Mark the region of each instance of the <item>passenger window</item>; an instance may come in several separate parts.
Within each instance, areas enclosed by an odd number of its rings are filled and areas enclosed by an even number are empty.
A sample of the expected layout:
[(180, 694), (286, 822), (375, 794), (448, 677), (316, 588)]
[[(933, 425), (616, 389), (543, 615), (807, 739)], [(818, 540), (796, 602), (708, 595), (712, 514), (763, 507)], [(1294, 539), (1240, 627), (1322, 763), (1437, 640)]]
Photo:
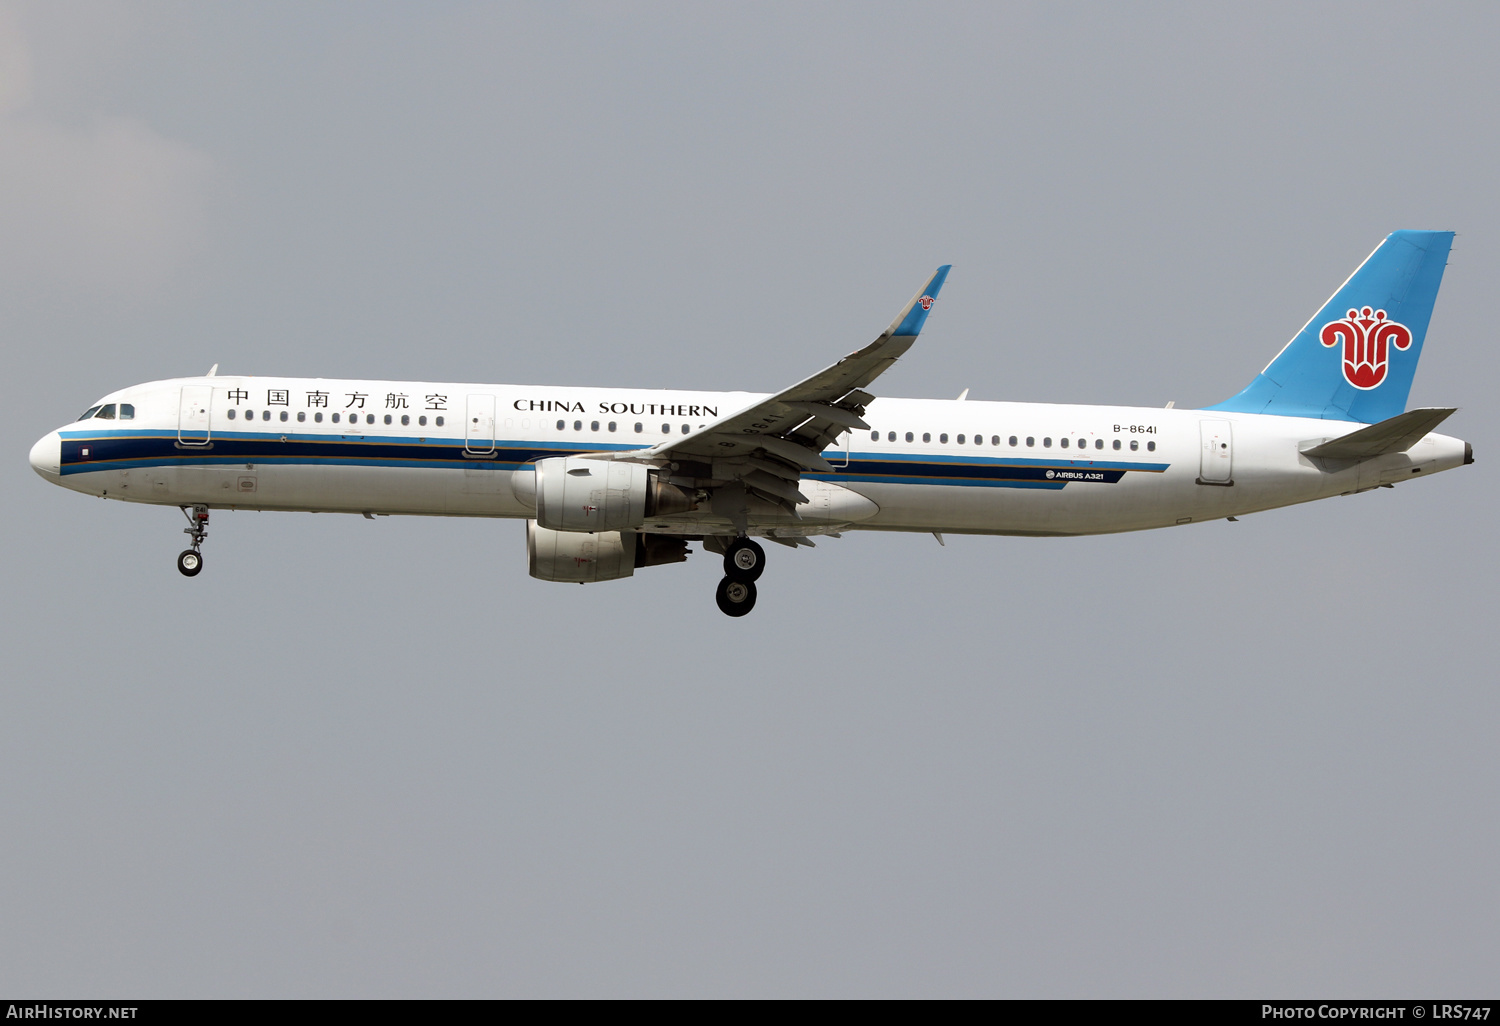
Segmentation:
[(96, 416), (99, 419), (115, 419), (117, 409), (116, 404), (109, 404), (102, 407)]
[(575, 421), (572, 428), (576, 431), (582, 431), (582, 421)]
[(119, 408), (119, 419), (126, 420), (134, 418), (135, 412), (135, 407), (131, 404), (121, 404)]
[[(562, 420), (556, 421), (556, 429), (560, 431), (565, 430), (566, 422)], [(425, 417), (419, 419), (419, 424), (425, 425)]]
[(306, 418), (305, 412), (299, 411), (297, 415), (297, 421), (300, 423), (305, 422)]
[(1011, 447), (1017, 446), (1018, 442), (1017, 436), (1009, 436), (1008, 443)]
[(409, 426), (410, 422), (410, 418), (409, 415), (402, 415), (401, 420), (401, 426)]
[(634, 429), (635, 433), (643, 433), (643, 424), (640, 422), (635, 422)]
[(1064, 437), (1059, 440), (1060, 448), (1069, 448), (1069, 439), (1066, 437)]
[(681, 427), (681, 432), (684, 436), (690, 432), (690, 425), (684, 423)]
[(977, 434), (973, 436), (973, 443), (976, 445), (981, 446), (985, 443), (982, 435)]
[(615, 432), (617, 429), (617, 422), (608, 422), (607, 428), (609, 432)]
[(1147, 451), (1155, 451), (1156, 445), (1154, 441), (1148, 441), (1147, 446)]
[(913, 442), (914, 436), (912, 432), (909, 431), (905, 433), (905, 439), (907, 443)]
[(386, 425), (391, 425), (393, 421), (392, 415), (386, 413), (383, 418), (383, 423)]
[(591, 431), (597, 432), (600, 428), (600, 423), (594, 420), (591, 424)]
[(965, 434), (959, 434), (956, 439), (957, 444), (961, 445), (965, 443)]
[(1121, 442), (1119, 439), (1115, 439), (1112, 444), (1113, 449), (1117, 451), (1121, 449)]
[[(366, 414), (366, 423), (372, 425), (375, 423), (375, 415), (371, 414)], [(387, 423), (389, 422), (389, 418), (387, 418)]]
[(1136, 440), (1132, 440), (1130, 443), (1130, 451), (1137, 451), (1139, 447), (1139, 442)]
[(663, 434), (670, 434), (671, 429), (669, 424), (663, 422), (661, 429)]
[(948, 440), (948, 436), (945, 432), (940, 435), (940, 442), (943, 444), (947, 444)]
[(341, 417), (340, 413), (334, 412), (331, 416), (332, 423), (340, 423)]
[(1050, 448), (1052, 444), (1052, 439), (1049, 437), (1043, 437), (1043, 447)]
[(444, 426), (444, 416), (437, 416), (434, 420), (434, 425), (440, 427)]
[(1104, 448), (1104, 440), (1101, 438), (1095, 440), (1095, 448), (1101, 450)]
[[(1000, 436), (996, 435), (991, 437), (991, 445), (996, 446), (1000, 446)], [(1011, 444), (1014, 444), (1014, 440), (1013, 438)]]
[(1026, 439), (1026, 447), (1033, 447), (1035, 444), (1035, 440), (1033, 436), (1028, 436)]
[(236, 410), (232, 408), (227, 411), (227, 416), (229, 420), (234, 420), (236, 416)]
[(270, 421), (271, 417), (271, 411), (265, 410), (262, 414), (262, 421)]
[(930, 443), (931, 439), (930, 433), (923, 433), (922, 439), (924, 443)]
[(314, 413), (314, 421), (320, 424), (323, 420), (323, 415), (321, 411)]
[(888, 441), (894, 443), (896, 440), (896, 434), (893, 430), (888, 433)]
[(286, 423), (289, 419), (289, 411), (281, 411), (279, 415), (279, 420)]
[(102, 407), (100, 406), (90, 407), (83, 415), (78, 418), (78, 421), (86, 420), (95, 416)]
[(879, 431), (871, 431), (871, 441), (879, 441)]

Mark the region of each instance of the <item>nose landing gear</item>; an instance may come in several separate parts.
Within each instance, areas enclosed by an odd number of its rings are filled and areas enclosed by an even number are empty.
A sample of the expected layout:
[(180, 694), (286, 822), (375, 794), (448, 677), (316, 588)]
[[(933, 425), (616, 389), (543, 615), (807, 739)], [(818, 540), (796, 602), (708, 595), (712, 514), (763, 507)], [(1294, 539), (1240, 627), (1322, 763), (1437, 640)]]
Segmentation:
[(177, 556), (177, 566), (180, 573), (188, 577), (196, 576), (202, 570), (203, 562), (200, 549), (203, 542), (206, 537), (209, 519), (209, 508), (201, 504), (190, 507), (180, 507), (191, 525), (183, 531), (191, 537), (191, 547)]
[(740, 537), (730, 544), (725, 553), (724, 564), (725, 576), (717, 587), (716, 600), (721, 611), (730, 616), (737, 617), (747, 614), (755, 605), (757, 594), (755, 582), (763, 573), (765, 565), (765, 553), (760, 545), (747, 537)]

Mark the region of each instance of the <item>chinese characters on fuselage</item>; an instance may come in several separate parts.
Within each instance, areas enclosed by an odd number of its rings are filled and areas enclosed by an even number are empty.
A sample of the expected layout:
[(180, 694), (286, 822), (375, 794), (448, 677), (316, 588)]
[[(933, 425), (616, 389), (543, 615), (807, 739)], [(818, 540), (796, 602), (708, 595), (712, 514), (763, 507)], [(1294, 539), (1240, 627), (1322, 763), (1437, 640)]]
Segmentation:
[[(310, 390), (302, 393), (306, 408), (325, 408), (329, 406), (330, 393), (319, 390)], [(265, 406), (290, 406), (291, 391), (283, 389), (266, 389)], [(409, 396), (404, 393), (386, 393), (384, 409), (411, 409), (408, 402)], [(356, 391), (343, 393), (347, 401), (342, 408), (364, 409), (370, 394)], [(426, 410), (447, 411), (448, 396), (443, 394), (425, 394), (424, 399)], [(251, 400), (250, 392), (242, 388), (227, 390), (226, 396), (237, 407)]]

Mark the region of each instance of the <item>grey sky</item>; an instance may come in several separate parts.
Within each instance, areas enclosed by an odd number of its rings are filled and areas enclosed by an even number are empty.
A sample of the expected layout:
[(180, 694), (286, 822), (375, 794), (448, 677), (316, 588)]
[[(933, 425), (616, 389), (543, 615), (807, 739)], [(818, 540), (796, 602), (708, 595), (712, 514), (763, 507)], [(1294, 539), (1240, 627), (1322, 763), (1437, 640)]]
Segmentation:
[[(663, 5), (0, 3), (0, 350), (4, 360), (0, 697), (0, 994), (274, 996), (607, 995), (1456, 996), (1494, 993), (1500, 964), (1496, 629), (1494, 294), (1500, 261), (1494, 5)], [(714, 608), (711, 556), (582, 589), (527, 578), (520, 523), (240, 513), (216, 516), (201, 578), (179, 578), (177, 511), (92, 500), (44, 485), (25, 464), (28, 445), (109, 389), (222, 365), (224, 372), (774, 390), (871, 340), (938, 263), (956, 266), (919, 346), (877, 384), (886, 395), (1198, 406), (1239, 390), (1386, 233), (1401, 227), (1459, 231), (1410, 403), (1463, 407), (1444, 429), (1473, 442), (1478, 464), (1402, 488), (1172, 531), (1069, 540), (852, 535), (772, 556), (755, 613), (733, 622)]]

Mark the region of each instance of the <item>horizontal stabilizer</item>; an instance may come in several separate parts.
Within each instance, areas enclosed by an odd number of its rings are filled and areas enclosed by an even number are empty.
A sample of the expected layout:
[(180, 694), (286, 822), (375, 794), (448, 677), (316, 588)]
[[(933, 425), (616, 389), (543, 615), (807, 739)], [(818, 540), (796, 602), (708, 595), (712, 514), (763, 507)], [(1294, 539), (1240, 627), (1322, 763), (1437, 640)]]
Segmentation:
[(1405, 452), (1457, 410), (1449, 408), (1428, 408), (1411, 410), (1340, 437), (1301, 450), (1303, 455), (1320, 458), (1361, 460), (1392, 453)]

